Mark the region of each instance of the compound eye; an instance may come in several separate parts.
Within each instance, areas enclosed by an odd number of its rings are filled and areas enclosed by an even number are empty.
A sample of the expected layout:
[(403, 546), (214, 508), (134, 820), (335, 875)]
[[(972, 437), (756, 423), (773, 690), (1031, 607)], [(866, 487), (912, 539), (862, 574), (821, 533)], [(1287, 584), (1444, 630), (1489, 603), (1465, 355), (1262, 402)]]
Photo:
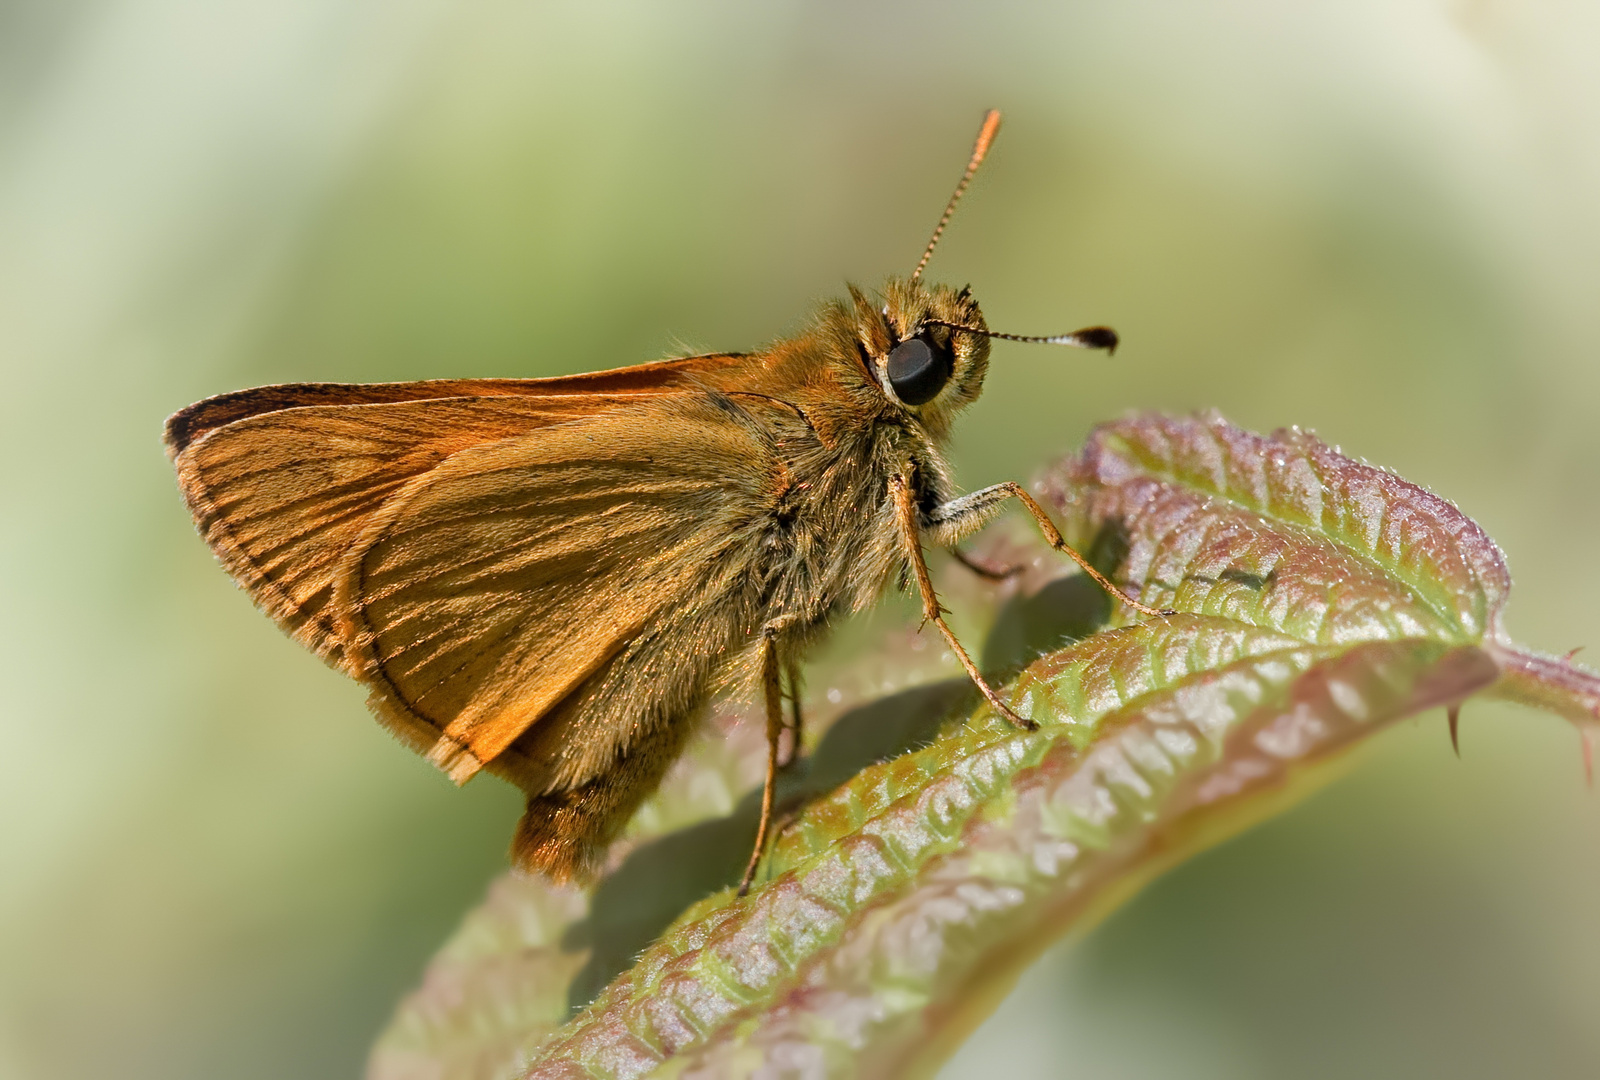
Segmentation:
[(905, 404), (919, 407), (935, 398), (949, 379), (953, 370), (953, 356), (948, 348), (940, 347), (924, 337), (920, 336), (905, 340), (892, 349), (887, 358), (887, 375), (896, 396)]

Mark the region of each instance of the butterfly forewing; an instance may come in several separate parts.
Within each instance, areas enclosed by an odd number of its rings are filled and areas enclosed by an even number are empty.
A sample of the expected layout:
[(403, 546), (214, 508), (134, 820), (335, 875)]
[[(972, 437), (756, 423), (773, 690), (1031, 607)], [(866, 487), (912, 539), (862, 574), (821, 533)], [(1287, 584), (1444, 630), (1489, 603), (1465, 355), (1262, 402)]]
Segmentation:
[(348, 671), (340, 638), (328, 612), (334, 567), (379, 508), (408, 482), (460, 450), (673, 391), (741, 364), (742, 356), (715, 354), (561, 378), (533, 380), (446, 380), (385, 384), (294, 384), (264, 387), (209, 398), (176, 414), (167, 422), (166, 437), (186, 500), (202, 531), (227, 568), (281, 626), (330, 662)]

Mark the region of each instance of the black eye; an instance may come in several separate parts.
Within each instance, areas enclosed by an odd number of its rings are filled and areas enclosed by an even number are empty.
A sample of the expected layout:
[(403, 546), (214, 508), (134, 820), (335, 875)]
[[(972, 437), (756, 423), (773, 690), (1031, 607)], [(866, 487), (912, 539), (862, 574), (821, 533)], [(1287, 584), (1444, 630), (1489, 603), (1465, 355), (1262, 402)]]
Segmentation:
[(927, 403), (936, 397), (953, 372), (953, 357), (950, 351), (920, 336), (905, 340), (893, 348), (887, 357), (887, 375), (896, 396), (907, 405), (917, 406)]

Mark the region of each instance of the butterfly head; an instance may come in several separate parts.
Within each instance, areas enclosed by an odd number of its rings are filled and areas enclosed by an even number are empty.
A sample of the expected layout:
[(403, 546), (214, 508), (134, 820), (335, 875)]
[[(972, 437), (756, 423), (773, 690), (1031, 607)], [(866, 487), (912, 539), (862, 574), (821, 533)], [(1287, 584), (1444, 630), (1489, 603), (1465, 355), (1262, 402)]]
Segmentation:
[(988, 367), (991, 339), (1114, 351), (1119, 339), (1108, 327), (1091, 327), (1060, 335), (1026, 336), (990, 331), (968, 287), (957, 290), (912, 279), (891, 278), (886, 284), (879, 304), (852, 288), (853, 310), (848, 317), (859, 357), (877, 391), (896, 409), (915, 415), (927, 428), (944, 430), (955, 413), (979, 397)]
[(979, 396), (988, 364), (990, 338), (1115, 351), (1117, 334), (1107, 327), (1090, 327), (1067, 334), (1027, 336), (989, 331), (968, 287), (957, 290), (927, 282), (921, 277), (956, 207), (999, 130), (1000, 114), (992, 109), (986, 115), (967, 166), (912, 273), (906, 278), (890, 278), (877, 303), (852, 287), (852, 305), (834, 306), (833, 330), (840, 332), (833, 355), (841, 359), (858, 358), (870, 385), (868, 394), (903, 421), (920, 424), (938, 439), (947, 434), (954, 414)]
[(969, 288), (956, 289), (905, 279), (890, 279), (883, 289), (881, 305), (857, 304), (857, 317), (877, 323), (859, 336), (868, 343), (866, 359), (874, 383), (889, 402), (923, 417), (935, 427), (980, 395), (990, 352), (983, 315)]

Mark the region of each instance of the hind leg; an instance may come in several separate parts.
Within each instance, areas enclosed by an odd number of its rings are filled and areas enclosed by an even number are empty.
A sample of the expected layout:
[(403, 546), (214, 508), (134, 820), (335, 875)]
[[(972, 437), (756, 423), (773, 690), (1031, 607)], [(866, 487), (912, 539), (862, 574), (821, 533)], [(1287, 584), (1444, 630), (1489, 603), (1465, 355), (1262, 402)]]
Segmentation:
[(780, 667), (774, 633), (764, 635), (762, 646), (762, 677), (763, 693), (766, 709), (766, 732), (768, 748), (766, 773), (756, 838), (750, 858), (738, 889), (738, 896), (744, 896), (748, 893), (765, 850), (771, 828), (779, 763), (779, 744), (783, 724)]
[(778, 766), (780, 770), (790, 769), (801, 757), (803, 745), (803, 714), (801, 696), (801, 678), (799, 662), (791, 658), (783, 664), (784, 680), (787, 684), (787, 695), (791, 705), (790, 720), (788, 726), (790, 737), (786, 754), (781, 754)]

